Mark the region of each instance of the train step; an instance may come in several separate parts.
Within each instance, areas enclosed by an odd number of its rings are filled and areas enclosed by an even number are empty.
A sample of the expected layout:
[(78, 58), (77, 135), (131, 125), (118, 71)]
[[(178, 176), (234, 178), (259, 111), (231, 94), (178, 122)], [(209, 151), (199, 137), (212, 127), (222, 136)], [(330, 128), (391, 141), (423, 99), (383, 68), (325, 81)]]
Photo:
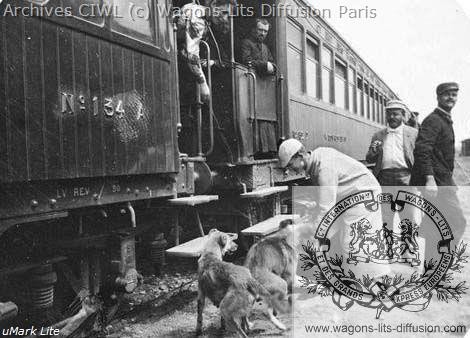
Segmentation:
[(296, 221), (301, 218), (299, 215), (281, 214), (268, 219), (241, 231), (241, 233), (248, 236), (263, 237), (269, 235), (278, 231), (280, 226), (280, 222), (288, 220)]
[(279, 186), (277, 187), (272, 187), (263, 189), (255, 190), (251, 192), (244, 193), (239, 196), (242, 198), (264, 198), (264, 197), (280, 193), (288, 190), (289, 186)]
[[(166, 250), (167, 255), (171, 256), (189, 258), (194, 258), (200, 256), (205, 245), (208, 239), (208, 235), (200, 237), (194, 239), (177, 246), (171, 248)], [(230, 234), (233, 235), (235, 234)]]
[(191, 196), (189, 197), (177, 198), (168, 200), (168, 201), (171, 205), (178, 206), (187, 206), (192, 207), (203, 204), (218, 200), (220, 198), (216, 195), (199, 195), (195, 196)]

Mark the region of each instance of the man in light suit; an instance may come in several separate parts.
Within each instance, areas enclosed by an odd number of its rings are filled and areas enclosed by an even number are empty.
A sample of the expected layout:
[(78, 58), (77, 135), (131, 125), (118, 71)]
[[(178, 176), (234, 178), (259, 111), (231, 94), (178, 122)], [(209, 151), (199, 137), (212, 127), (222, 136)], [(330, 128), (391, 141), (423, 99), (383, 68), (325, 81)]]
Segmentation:
[(367, 162), (376, 164), (373, 172), (382, 186), (402, 186), (409, 185), (414, 159), (413, 153), (418, 132), (417, 129), (405, 125), (405, 116), (409, 115), (409, 109), (402, 101), (394, 100), (389, 102), (386, 108), (386, 115), (388, 127), (379, 131), (373, 135), (369, 149), (366, 158)]

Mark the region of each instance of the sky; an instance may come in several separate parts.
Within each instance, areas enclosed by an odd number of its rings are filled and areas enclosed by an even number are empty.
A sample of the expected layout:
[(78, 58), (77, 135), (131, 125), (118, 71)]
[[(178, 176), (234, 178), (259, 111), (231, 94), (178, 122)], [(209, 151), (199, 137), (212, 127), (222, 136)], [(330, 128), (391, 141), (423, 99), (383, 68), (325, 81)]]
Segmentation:
[(454, 81), (460, 84), (459, 100), (453, 111), (454, 128), (457, 142), (470, 137), (470, 0), (308, 0), (316, 9), (330, 9), (331, 14), (324, 17), (361, 57), (413, 111), (420, 111), (420, 121), (436, 107), (435, 87), (441, 82)]

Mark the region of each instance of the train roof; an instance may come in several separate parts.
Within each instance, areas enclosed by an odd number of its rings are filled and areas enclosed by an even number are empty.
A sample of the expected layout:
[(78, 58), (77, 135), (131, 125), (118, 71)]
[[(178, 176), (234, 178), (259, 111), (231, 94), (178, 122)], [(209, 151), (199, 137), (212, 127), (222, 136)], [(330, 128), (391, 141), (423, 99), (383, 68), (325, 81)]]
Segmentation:
[[(370, 78), (372, 73), (374, 78), (380, 81), (380, 84), (385, 87), (391, 96), (394, 96), (394, 99), (399, 99), (399, 97), (386, 83), (367, 63), (353, 48), (350, 43), (337, 32), (335, 28), (319, 15), (315, 15), (317, 16), (307, 18), (307, 20), (312, 20), (316, 21), (322, 25), (326, 33), (327, 40), (333, 40), (330, 35), (328, 39), (328, 33), (332, 34), (336, 39), (337, 43), (336, 46), (333, 45), (338, 53), (350, 61), (357, 61), (351, 63), (356, 64), (357, 68), (361, 69), (362, 73)], [(313, 5), (314, 0), (310, 4), (308, 0), (292, 0), (300, 5), (312, 8), (314, 8)]]

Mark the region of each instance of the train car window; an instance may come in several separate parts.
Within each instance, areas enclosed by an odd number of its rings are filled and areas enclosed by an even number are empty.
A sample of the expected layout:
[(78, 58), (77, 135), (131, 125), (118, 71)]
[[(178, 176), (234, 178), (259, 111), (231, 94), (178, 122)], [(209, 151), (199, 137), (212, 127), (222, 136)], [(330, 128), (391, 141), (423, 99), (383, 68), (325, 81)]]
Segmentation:
[(168, 26), (168, 18), (167, 14), (168, 9), (168, 5), (166, 0), (157, 0), (156, 3), (156, 15), (157, 25), (158, 29), (157, 30), (159, 35), (158, 38), (158, 45), (168, 49), (170, 48), (170, 43), (171, 41)]
[(367, 82), (365, 82), (364, 85), (364, 114), (368, 120), (369, 118), (370, 120), (370, 97), (369, 86)]
[(371, 84), (370, 91), (369, 101), (370, 103), (370, 119), (373, 121), (375, 121), (375, 102), (374, 98), (375, 96), (375, 92)]
[(379, 97), (380, 119), (379, 123), (384, 124), (384, 110), (383, 101), (383, 97), (381, 94)]
[(379, 99), (379, 95), (377, 91), (375, 94), (375, 105), (376, 109), (375, 107), (376, 113), (376, 122), (380, 123), (380, 112)]
[(102, 0), (84, 0), (80, 1), (74, 0), (63, 0), (63, 6), (71, 9), (72, 15), (77, 18), (85, 21), (90, 22), (99, 26), (104, 26), (105, 22), (105, 16), (112, 11), (110, 4), (104, 4)]
[(155, 43), (155, 38), (154, 34), (155, 30), (154, 9), (154, 2), (151, 0), (134, 0), (131, 2), (127, 0), (112, 0), (114, 8), (119, 9), (118, 13), (115, 12), (111, 20), (111, 27), (112, 31), (122, 34), (131, 38), (139, 40), (144, 42)]
[(297, 24), (293, 21), (289, 19), (288, 21), (287, 30), (287, 35), (289, 43), (296, 47), (302, 50), (303, 40), (302, 28)]
[(332, 89), (331, 91), (332, 85), (332, 72), (333, 54), (331, 50), (323, 46), (322, 51), (322, 57), (321, 55), (322, 63), (322, 97), (324, 102), (332, 103)]
[(359, 74), (357, 77), (357, 105), (358, 107), (357, 112), (362, 116), (364, 116), (364, 103), (363, 99), (364, 89), (364, 85), (362, 77)]
[(355, 113), (357, 112), (356, 95), (356, 87), (355, 89), (356, 84), (356, 80), (355, 76), (356, 72), (353, 68), (349, 67), (348, 70), (348, 91), (349, 89), (348, 98), (348, 107), (349, 111)]
[(373, 121), (375, 121), (375, 105), (374, 100), (375, 94), (374, 94), (375, 92), (371, 84), (370, 89), (369, 104), (371, 105), (369, 106), (370, 112), (370, 119)]
[(347, 69), (345, 64), (338, 60), (335, 60), (335, 102), (336, 106), (346, 109), (347, 84), (346, 80), (347, 78)]
[(288, 42), (289, 40), (288, 46), (287, 57), (288, 71), (289, 75), (288, 78), (289, 90), (291, 93), (301, 95), (303, 91), (302, 86), (303, 50), (303, 46), (302, 39), (303, 33), (301, 28), (291, 20), (288, 20), (287, 30)]
[(306, 58), (306, 89), (307, 95), (314, 98), (318, 98), (319, 79), (318, 75), (319, 71), (319, 48), (318, 43), (310, 38), (307, 38), (307, 42), (306, 47), (307, 45)]

